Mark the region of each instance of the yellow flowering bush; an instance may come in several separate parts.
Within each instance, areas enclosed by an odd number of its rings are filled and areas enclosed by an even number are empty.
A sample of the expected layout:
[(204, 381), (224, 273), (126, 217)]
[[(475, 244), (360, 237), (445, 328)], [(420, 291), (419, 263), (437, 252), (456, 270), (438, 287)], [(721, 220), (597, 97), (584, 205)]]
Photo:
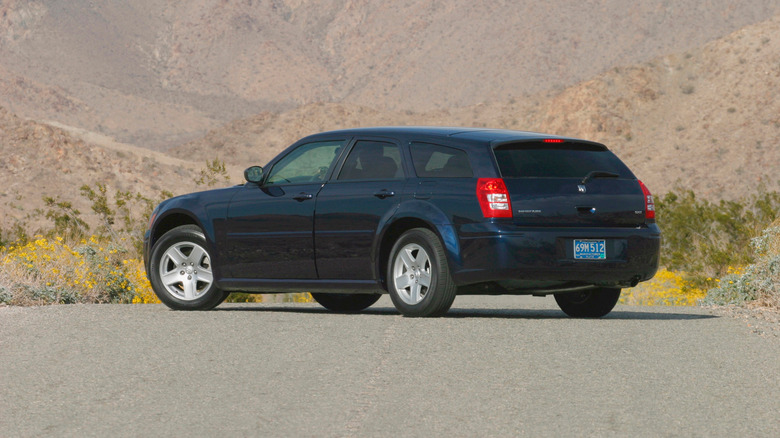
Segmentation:
[(134, 286), (134, 295), (131, 302), (134, 304), (161, 303), (155, 294), (147, 277), (146, 278), (145, 269), (142, 260), (134, 259), (124, 260), (123, 262), (128, 268), (127, 274), (129, 279)]
[(644, 282), (633, 288), (623, 290), (620, 301), (621, 304), (638, 305), (696, 305), (706, 295), (705, 291), (696, 287), (686, 279), (686, 275), (683, 273), (676, 272), (661, 268), (652, 280)]
[(67, 303), (106, 303), (157, 302), (145, 275), (142, 262), (138, 259), (127, 257), (128, 251), (121, 246), (121, 242), (115, 243), (93, 236), (72, 244), (67, 243), (61, 237), (49, 238), (38, 236), (26, 243), (0, 249), (0, 303), (24, 305)]
[(310, 293), (293, 293), (288, 295), (290, 295), (290, 302), (300, 303), (304, 303), (313, 302), (313, 299)]
[(313, 302), (313, 299), (310, 293), (306, 292), (302, 293), (267, 294), (254, 294), (237, 292), (239, 293), (233, 293), (227, 298), (226, 302), (235, 303), (253, 303), (270, 302), (268, 303), (283, 302), (304, 303)]
[(256, 303), (263, 302), (263, 295), (259, 294), (254, 294), (239, 292), (231, 293), (226, 300), (226, 302), (233, 303)]

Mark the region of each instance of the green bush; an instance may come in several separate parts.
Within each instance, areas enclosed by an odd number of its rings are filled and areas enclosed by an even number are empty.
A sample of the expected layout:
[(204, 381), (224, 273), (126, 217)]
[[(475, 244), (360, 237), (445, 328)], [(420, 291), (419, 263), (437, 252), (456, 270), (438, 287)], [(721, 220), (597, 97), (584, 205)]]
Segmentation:
[(10, 304), (13, 296), (6, 288), (5, 286), (0, 285), (0, 304)]
[(752, 240), (752, 245), (758, 255), (756, 263), (749, 265), (742, 274), (730, 274), (719, 280), (720, 286), (709, 291), (704, 300), (705, 304), (725, 305), (732, 304), (740, 305), (750, 302), (763, 306), (780, 308), (780, 220), (776, 225), (765, 230), (762, 235)]
[(217, 157), (216, 157), (211, 161), (206, 160), (206, 167), (200, 170), (200, 175), (196, 180), (196, 185), (205, 185), (208, 187), (212, 187), (218, 184), (230, 184), (230, 178), (224, 162)]
[(681, 193), (670, 192), (656, 202), (657, 220), (663, 232), (661, 255), (661, 265), (671, 270), (687, 272), (689, 281), (698, 286), (707, 288), (716, 286), (715, 279), (727, 275), (730, 269), (754, 263), (755, 257), (750, 241), (777, 218), (780, 210), (780, 193), (763, 191), (738, 201), (721, 201), (717, 203), (697, 198), (693, 191), (688, 190)]

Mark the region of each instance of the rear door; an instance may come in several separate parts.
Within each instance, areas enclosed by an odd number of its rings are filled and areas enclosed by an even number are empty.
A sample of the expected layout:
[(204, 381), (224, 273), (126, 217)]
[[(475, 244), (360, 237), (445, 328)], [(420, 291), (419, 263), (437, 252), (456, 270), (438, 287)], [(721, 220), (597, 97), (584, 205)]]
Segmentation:
[(502, 176), (509, 192), (514, 222), (519, 225), (538, 226), (552, 226), (633, 227), (645, 223), (643, 193), (635, 176), (612, 152), (602, 145), (595, 143), (554, 139), (555, 143), (547, 143), (543, 140), (505, 144), (494, 147), (494, 154)]
[(327, 279), (374, 280), (374, 244), (379, 224), (391, 217), (402, 198), (406, 181), (400, 145), (393, 140), (384, 139), (358, 138), (345, 160), (339, 172), (320, 191), (316, 201), (315, 230), (316, 261), (319, 278)]

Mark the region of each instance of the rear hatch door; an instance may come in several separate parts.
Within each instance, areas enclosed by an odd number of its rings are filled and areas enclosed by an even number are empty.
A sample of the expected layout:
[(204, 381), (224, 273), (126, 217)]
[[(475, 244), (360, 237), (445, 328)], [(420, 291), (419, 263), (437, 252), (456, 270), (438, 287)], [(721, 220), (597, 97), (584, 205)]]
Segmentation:
[(643, 192), (635, 176), (616, 156), (603, 145), (593, 142), (561, 140), (555, 139), (555, 143), (541, 140), (506, 143), (494, 146), (494, 154), (502, 177), (509, 191), (514, 223), (521, 226), (622, 227), (636, 227), (645, 222), (645, 208)]

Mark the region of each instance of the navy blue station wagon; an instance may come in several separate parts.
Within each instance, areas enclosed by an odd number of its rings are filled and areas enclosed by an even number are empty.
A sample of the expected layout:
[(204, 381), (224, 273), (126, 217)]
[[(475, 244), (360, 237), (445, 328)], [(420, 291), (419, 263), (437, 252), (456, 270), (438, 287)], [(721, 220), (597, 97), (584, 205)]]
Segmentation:
[(407, 316), (433, 316), (447, 313), (457, 294), (553, 294), (562, 311), (573, 317), (601, 317), (613, 310), (622, 289), (652, 278), (658, 267), (660, 240), (652, 194), (612, 152), (602, 144), (571, 138), (507, 130), (424, 127), (358, 128), (322, 133), (300, 139), (264, 167), (248, 167), (243, 185), (180, 196), (164, 201), (154, 210), (145, 239), (144, 255), (147, 274), (159, 299), (173, 309), (210, 309), (220, 304), (230, 292), (275, 293), (308, 291), (323, 306), (333, 311), (356, 312), (373, 305), (383, 293), (389, 293), (398, 311)]

